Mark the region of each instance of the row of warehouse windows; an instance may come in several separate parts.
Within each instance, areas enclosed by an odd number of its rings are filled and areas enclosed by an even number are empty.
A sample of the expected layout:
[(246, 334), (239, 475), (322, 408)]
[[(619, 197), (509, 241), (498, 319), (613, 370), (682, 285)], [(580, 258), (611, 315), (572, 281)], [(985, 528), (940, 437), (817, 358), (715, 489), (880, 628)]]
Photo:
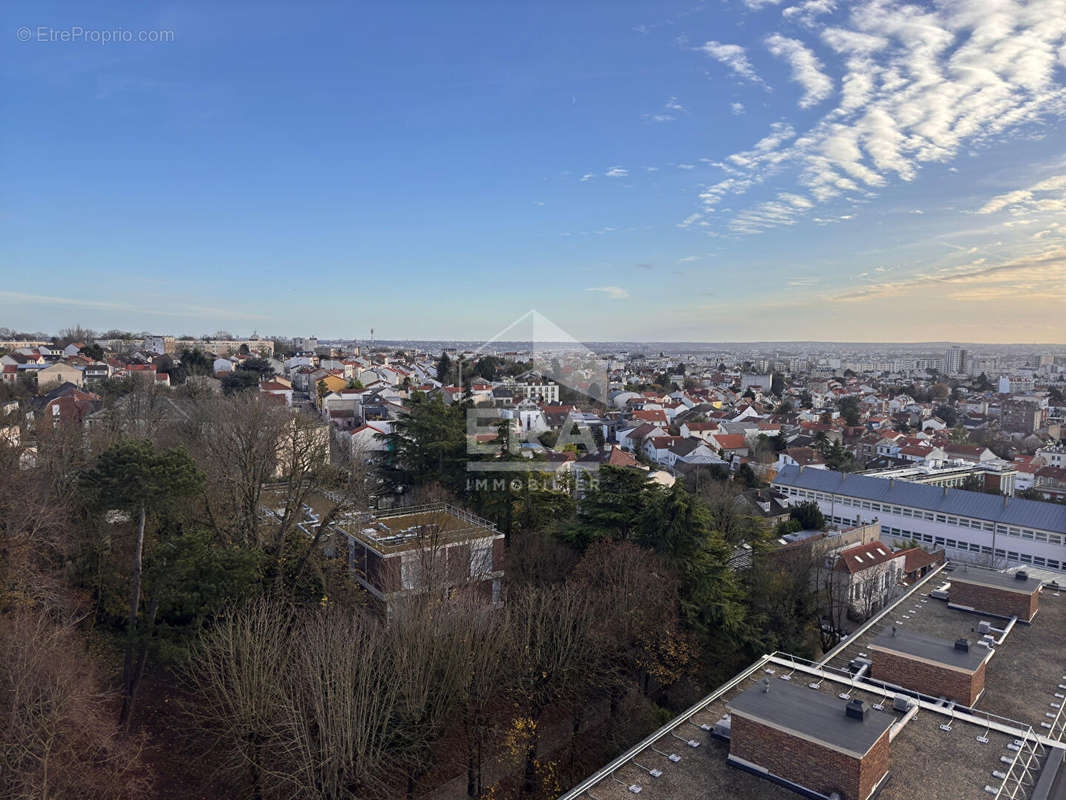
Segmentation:
[[(992, 547), (959, 541), (949, 538), (909, 531), (889, 526), (882, 529), (886, 535), (895, 540), (894, 544), (901, 545), (914, 541), (930, 544), (936, 547), (942, 547), (986, 555), (992, 555)], [(1057, 560), (996, 548), (995, 554), (997, 558), (1004, 558), (1014, 562), (1053, 569), (1066, 569), (1066, 563)]]
[[(887, 504), (871, 501), (864, 501), (838, 496), (835, 500), (836, 505), (847, 506), (931, 521), (990, 532), (995, 531), (995, 523), (986, 521), (925, 511), (903, 506)], [(1062, 545), (1065, 539), (1062, 535), (1013, 526), (999, 525), (999, 533), (1027, 540)], [(788, 487), (778, 487), (791, 497), (834, 503), (834, 496), (826, 493)]]

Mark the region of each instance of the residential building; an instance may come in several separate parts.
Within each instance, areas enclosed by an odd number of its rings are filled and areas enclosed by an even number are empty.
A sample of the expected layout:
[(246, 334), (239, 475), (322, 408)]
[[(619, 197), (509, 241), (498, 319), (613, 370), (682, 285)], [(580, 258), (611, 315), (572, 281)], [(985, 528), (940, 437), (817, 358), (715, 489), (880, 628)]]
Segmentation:
[(1008, 399), (1001, 404), (1000, 426), (1003, 430), (1012, 433), (1019, 433), (1030, 434), (1040, 429), (1043, 422), (1043, 410), (1036, 401), (1025, 399)]
[(833, 596), (846, 599), (847, 613), (850, 618), (864, 621), (885, 606), (895, 595), (903, 577), (906, 557), (902, 551), (894, 552), (891, 547), (878, 541), (841, 550), (832, 556), (832, 578), (839, 588)]
[[(434, 591), (448, 596), (460, 587), (470, 587), (489, 605), (502, 603), (501, 584), (504, 573), (504, 535), (490, 522), (450, 504), (431, 505), (343, 515), (329, 528), (336, 538), (337, 553), (346, 551), (350, 573), (368, 593), (371, 607), (388, 620), (408, 598)], [(301, 526), (307, 534), (320, 521), (327, 503), (320, 499), (312, 499)]]

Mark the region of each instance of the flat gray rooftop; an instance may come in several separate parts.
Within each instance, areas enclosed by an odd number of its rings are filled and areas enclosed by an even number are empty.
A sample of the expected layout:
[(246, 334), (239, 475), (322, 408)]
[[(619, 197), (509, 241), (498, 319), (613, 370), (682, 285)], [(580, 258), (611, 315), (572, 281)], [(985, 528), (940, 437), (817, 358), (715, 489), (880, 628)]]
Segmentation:
[[(797, 672), (789, 682), (779, 679), (789, 671), (778, 666), (773, 676), (757, 670), (749, 680), (692, 717), (692, 725), (680, 719), (673, 731), (679, 738), (700, 741), (699, 748), (691, 748), (667, 732), (635, 757), (637, 764), (662, 770), (662, 776), (655, 780), (631, 761), (615, 770), (614, 777), (601, 780), (579, 800), (626, 800), (633, 797), (626, 787), (633, 784), (642, 785), (642, 797), (651, 800), (797, 800), (797, 793), (727, 763), (729, 743), (715, 738), (698, 729), (699, 724), (713, 725), (743, 691), (759, 687), (764, 677), (772, 679), (771, 693), (790, 683), (802, 691), (841, 705), (845, 702), (837, 696), (848, 687), (824, 681), (817, 690), (807, 687), (811, 679)], [(936, 713), (919, 712), (890, 744), (890, 778), (877, 800), (955, 800), (985, 797), (983, 786), (999, 783), (992, 773), (1005, 767), (1000, 757), (1014, 755), (1007, 746), (1013, 737), (990, 730), (985, 744), (975, 738), (984, 733), (984, 728), (956, 720), (949, 732), (939, 729), (948, 717)], [(855, 689), (850, 695), (871, 704), (882, 702), (884, 696)], [(675, 764), (661, 754), (677, 753), (682, 759)], [(885, 710), (895, 719), (901, 718), (889, 701)]]
[(974, 567), (962, 564), (956, 566), (954, 570), (946, 575), (947, 579), (954, 583), (963, 583), (979, 585), (1027, 594), (1031, 594), (1040, 587), (1041, 581), (1032, 577), (1018, 578), (1015, 573), (1007, 573)]
[(812, 691), (805, 686), (797, 686), (792, 683), (766, 679), (769, 684), (769, 692), (762, 687), (752, 688), (734, 698), (727, 707), (728, 711), (739, 713), (792, 733), (805, 739), (862, 757), (894, 722), (894, 717), (867, 707), (862, 721), (845, 714), (846, 700)]
[(1009, 498), (952, 488), (945, 491), (942, 487), (856, 474), (843, 474), (832, 470), (802, 469), (797, 466), (785, 466), (772, 481), (773, 488), (785, 486), (815, 491), (828, 492), (856, 498), (920, 508), (925, 510), (1066, 534), (1066, 506), (1058, 504), (1015, 497)]
[[(1046, 586), (1041, 595), (1040, 609), (1030, 625), (1017, 623), (986, 665), (985, 692), (974, 707), (1041, 729), (1041, 723), (1047, 721), (1046, 713), (1056, 710), (1051, 703), (1062, 704), (1064, 700), (1055, 695), (1066, 693), (1057, 686), (1066, 683), (1066, 593)], [(955, 576), (942, 571), (891, 608), (872, 628), (850, 639), (845, 647), (826, 663), (830, 669), (847, 670), (850, 661), (857, 657), (871, 657), (870, 647), (895, 625), (898, 633), (906, 632), (952, 641), (962, 636), (971, 639), (971, 653), (980, 634), (975, 630), (981, 621), (989, 621), (995, 628), (1004, 628), (1005, 620), (949, 607), (946, 602), (931, 597), (928, 592)]]
[(909, 631), (889, 628), (873, 639), (872, 648), (879, 648), (964, 670), (974, 672), (987, 657), (991, 651), (971, 640), (969, 650), (965, 651), (955, 649), (954, 640), (948, 640)]

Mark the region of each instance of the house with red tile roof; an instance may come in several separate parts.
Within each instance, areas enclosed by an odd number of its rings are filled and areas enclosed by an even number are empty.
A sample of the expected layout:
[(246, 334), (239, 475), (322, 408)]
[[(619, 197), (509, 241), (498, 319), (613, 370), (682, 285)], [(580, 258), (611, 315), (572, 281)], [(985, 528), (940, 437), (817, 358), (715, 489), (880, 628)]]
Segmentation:
[(904, 551), (893, 551), (889, 545), (876, 541), (842, 550), (829, 558), (834, 559), (832, 570), (838, 596), (847, 606), (848, 616), (853, 619), (866, 620), (897, 596), (904, 574), (906, 556)]

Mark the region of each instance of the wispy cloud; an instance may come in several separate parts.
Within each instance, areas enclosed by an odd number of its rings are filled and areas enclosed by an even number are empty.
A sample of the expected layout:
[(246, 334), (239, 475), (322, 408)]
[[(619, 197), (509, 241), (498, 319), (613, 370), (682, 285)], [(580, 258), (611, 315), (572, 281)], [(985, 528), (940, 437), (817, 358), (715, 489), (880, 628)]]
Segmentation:
[(0, 291), (0, 302), (6, 301), (20, 304), (68, 306), (94, 310), (127, 312), (166, 317), (222, 317), (232, 319), (260, 320), (269, 318), (269, 315), (241, 311), (230, 308), (217, 308), (192, 304), (176, 303), (170, 308), (160, 308), (150, 303), (140, 303), (116, 301), (100, 301), (83, 298), (76, 298), (5, 291)]
[(617, 286), (605, 286), (601, 287), (589, 287), (585, 291), (604, 293), (608, 299), (615, 300), (624, 300), (630, 297), (628, 290)]
[(615, 178), (618, 177), (626, 177), (629, 173), (628, 169), (618, 166), (613, 166), (607, 170), (604, 174), (607, 177)]
[(764, 82), (755, 71), (747, 56), (745, 48), (739, 45), (721, 43), (713, 40), (707, 42), (699, 49), (707, 55), (724, 65), (740, 78), (766, 86)]
[[(1066, 31), (1064, 0), (1038, 0), (1032, 7), (986, 0), (919, 6), (904, 0), (855, 0), (844, 18), (834, 17), (831, 25), (814, 32), (811, 42), (774, 33), (765, 40), (772, 53), (788, 61), (793, 79), (804, 88), (800, 104), (811, 108), (830, 99), (838, 86), (837, 100), (796, 136), (737, 152), (717, 161), (726, 176), (699, 194), (704, 209), (761, 184), (770, 184), (773, 191), (793, 191), (796, 183), (816, 205), (844, 196), (861, 201), (894, 182), (915, 180), (924, 164), (947, 162), (985, 142), (1030, 134), (1033, 123), (1066, 118), (1066, 71), (1061, 60)], [(1053, 187), (1034, 191), (1033, 187), (988, 201), (987, 210), (1012, 209), (1011, 213), (1054, 209)], [(743, 48), (710, 41), (700, 49), (751, 81), (758, 78)], [(731, 215), (755, 214), (766, 224), (738, 225), (739, 229), (757, 232), (775, 224), (791, 224), (798, 216), (773, 206), (768, 209), (740, 209)], [(827, 68), (815, 53), (816, 44), (834, 55)]]
[(743, 103), (739, 102), (732, 102), (730, 108), (733, 115), (737, 116), (741, 115), (745, 113), (746, 109)]
[(1037, 213), (1051, 213), (1058, 214), (1066, 212), (1066, 175), (1058, 175), (1043, 180), (1026, 189), (1017, 190), (994, 197), (978, 210), (978, 214), (990, 214), (1005, 210), (1014, 215)]
[(786, 61), (790, 66), (792, 80), (800, 85), (805, 91), (798, 105), (805, 108), (816, 105), (826, 99), (833, 92), (833, 82), (823, 71), (823, 66), (814, 53), (798, 40), (785, 37), (779, 34), (773, 34), (765, 40), (771, 54)]
[(1054, 247), (1033, 254), (1017, 256), (995, 264), (988, 264), (981, 260), (931, 273), (920, 273), (900, 280), (878, 282), (839, 293), (828, 298), (832, 302), (852, 303), (917, 295), (927, 296), (931, 293), (942, 300), (965, 302), (983, 302), (1012, 297), (1045, 301), (1052, 299), (1057, 301), (1066, 300), (1066, 247)]

